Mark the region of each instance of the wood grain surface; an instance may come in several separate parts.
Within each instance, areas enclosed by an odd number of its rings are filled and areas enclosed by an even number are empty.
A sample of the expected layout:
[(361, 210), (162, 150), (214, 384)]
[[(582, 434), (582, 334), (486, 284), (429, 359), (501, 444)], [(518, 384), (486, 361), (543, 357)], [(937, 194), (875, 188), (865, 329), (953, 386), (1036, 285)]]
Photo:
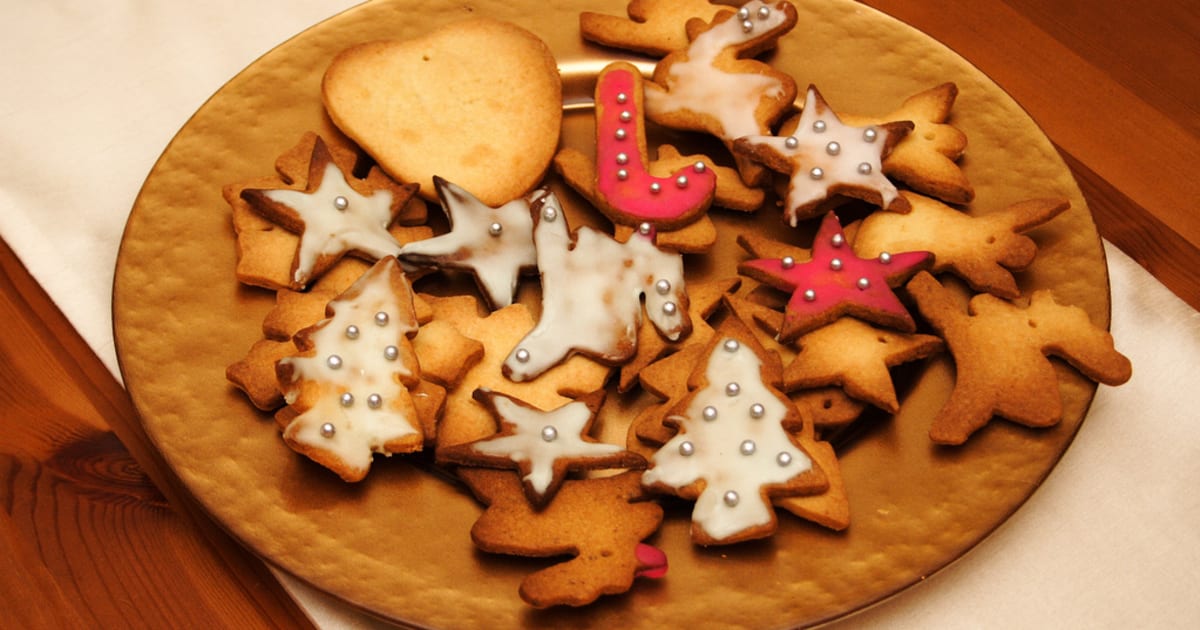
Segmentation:
[[(154, 452), (141, 429), (126, 394), (5, 244), (0, 247), (0, 322), (0, 432), (0, 554), (11, 565), (0, 572), (1, 627), (303, 627), (310, 624), (260, 561), (242, 549), (195, 506)], [(868, 4), (919, 28), (951, 47), (992, 77), (1032, 114), (1059, 148), (1078, 179), (1103, 234), (1194, 307), (1200, 307), (1200, 179), (1190, 174), (1200, 157), (1200, 10), (1186, 1), (1065, 0), (867, 0)]]

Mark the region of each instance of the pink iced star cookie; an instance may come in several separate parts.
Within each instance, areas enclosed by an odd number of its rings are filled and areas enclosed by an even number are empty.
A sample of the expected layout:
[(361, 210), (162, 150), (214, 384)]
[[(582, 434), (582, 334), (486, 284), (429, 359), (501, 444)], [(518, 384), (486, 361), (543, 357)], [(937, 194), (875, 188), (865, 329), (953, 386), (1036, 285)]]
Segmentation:
[(799, 263), (790, 257), (750, 260), (739, 265), (739, 272), (776, 288), (791, 292), (779, 337), (786, 342), (845, 315), (908, 332), (915, 332), (915, 322), (891, 289), (930, 264), (933, 257), (927, 252), (882, 253), (876, 258), (858, 258), (850, 248), (836, 215), (831, 212), (826, 215), (815, 237), (811, 260)]
[(784, 211), (787, 222), (794, 227), (801, 220), (816, 216), (821, 210), (823, 202), (837, 195), (861, 199), (887, 210), (902, 212), (907, 211), (908, 203), (883, 173), (882, 162), (897, 142), (914, 127), (911, 121), (893, 122), (862, 127), (844, 125), (814, 86), (810, 86), (797, 128), (791, 136), (750, 135), (740, 138), (733, 144), (735, 152), (790, 177)]

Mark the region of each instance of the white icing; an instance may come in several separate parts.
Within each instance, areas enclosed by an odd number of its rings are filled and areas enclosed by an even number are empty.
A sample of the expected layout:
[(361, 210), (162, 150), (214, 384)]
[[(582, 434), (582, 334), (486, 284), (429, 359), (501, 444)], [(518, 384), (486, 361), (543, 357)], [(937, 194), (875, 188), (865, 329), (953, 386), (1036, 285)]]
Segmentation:
[[(607, 458), (622, 452), (622, 448), (611, 444), (586, 441), (582, 439), (593, 413), (585, 403), (576, 401), (550, 411), (543, 411), (523, 406), (503, 395), (492, 396), (497, 413), (505, 422), (511, 423), (513, 433), (472, 443), (470, 448), (481, 455), (507, 458), (520, 464), (526, 462), (530, 463), (530, 472), (524, 477), (539, 496), (544, 495), (554, 479), (554, 465), (556, 461), (566, 459), (581, 460)], [(546, 440), (546, 433), (554, 434), (553, 440)], [(553, 431), (547, 432), (546, 427), (552, 427)]]
[[(772, 510), (760, 493), (764, 485), (785, 483), (812, 468), (812, 460), (791, 442), (781, 423), (788, 409), (761, 381), (761, 362), (751, 349), (726, 339), (715, 346), (704, 372), (709, 386), (696, 394), (680, 417), (680, 431), (651, 458), (652, 467), (644, 473), (643, 484), (661, 484), (678, 489), (703, 479), (705, 488), (696, 501), (692, 516), (693, 523), (718, 542), (751, 528), (766, 525), (773, 520)], [(736, 504), (731, 506), (725, 497), (730, 491), (737, 494)], [(728, 386), (731, 382), (738, 385), (736, 394), (730, 395)], [(755, 415), (751, 408), (761, 404), (763, 413)]]
[[(302, 285), (308, 283), (318, 258), (353, 250), (377, 258), (394, 254), (400, 245), (387, 231), (392, 215), (393, 194), (388, 190), (379, 190), (366, 197), (352, 188), (335, 164), (328, 163), (318, 189), (310, 193), (295, 190), (277, 189), (263, 191), (267, 197), (294, 210), (305, 225), (297, 254), (293, 282)], [(334, 205), (340, 196), (348, 202), (344, 210), (340, 210)]]
[[(572, 245), (565, 217), (555, 196), (549, 193), (541, 202), (541, 217), (533, 229), (543, 290), (541, 317), (537, 325), (517, 345), (505, 360), (504, 366), (510, 378), (518, 382), (532, 379), (561, 361), (573, 351), (615, 360), (625, 358), (635, 349), (643, 311), (657, 329), (670, 340), (678, 339), (688, 324), (682, 255), (659, 250), (649, 238), (636, 233), (625, 244), (589, 227), (580, 228)], [(656, 291), (656, 284), (663, 280), (670, 284), (666, 293)], [(546, 212), (552, 212), (554, 220), (546, 219)]]
[[(319, 381), (325, 392), (310, 409), (296, 417), (285, 430), (285, 438), (330, 452), (353, 469), (367, 469), (373, 452), (384, 452), (385, 443), (419, 432), (419, 420), (406, 414), (393, 403), (399, 398), (404, 402), (409, 393), (402, 382), (415, 379), (414, 366), (404, 364), (406, 353), (401, 351), (395, 361), (386, 358), (388, 346), (401, 347), (409, 342), (406, 337), (416, 331), (417, 323), (404, 315), (412, 313), (411, 305), (403, 305), (391, 284), (391, 274), (402, 273), (395, 261), (390, 261), (373, 266), (348, 292), (362, 291), (357, 297), (329, 302), (333, 315), (320, 323), (311, 337), (316, 352), (313, 357), (286, 357), (279, 362), (293, 367), (293, 382), (281, 384), (288, 404), (295, 402), (301, 381)], [(368, 399), (373, 393), (379, 395), (383, 402), (378, 409), (369, 408)], [(333, 424), (333, 436), (322, 436), (321, 428), (326, 423)], [(341, 397), (344, 392), (354, 397), (350, 406), (342, 405)], [(382, 326), (375, 321), (380, 312), (388, 314), (387, 324)], [(359, 333), (352, 339), (346, 333), (348, 326), (355, 326)], [(331, 355), (340, 358), (340, 368), (330, 366)]]
[[(809, 203), (827, 198), (832, 185), (843, 184), (874, 189), (882, 195), (882, 207), (887, 207), (899, 196), (898, 191), (882, 172), (881, 157), (888, 138), (888, 130), (876, 127), (856, 127), (843, 124), (832, 110), (819, 106), (816, 90), (810, 88), (807, 94), (804, 108), (797, 128), (793, 135), (795, 146), (789, 148), (789, 138), (757, 135), (744, 138), (750, 144), (768, 147), (793, 162), (795, 169), (791, 176), (784, 212), (788, 222), (794, 227), (798, 221), (797, 209)], [(876, 136), (874, 141), (867, 141), (864, 136), (867, 129), (874, 129)], [(818, 180), (811, 175), (814, 168), (821, 168), (822, 174)], [(817, 131), (813, 125), (819, 121), (824, 123), (824, 131)], [(868, 173), (860, 172), (859, 167), (864, 163), (870, 166)], [(837, 143), (837, 151), (832, 154), (828, 147), (831, 142)]]
[[(457, 185), (444, 181), (438, 189), (451, 224), (451, 232), (432, 238), (406, 244), (398, 250), (401, 260), (419, 265), (436, 258), (435, 263), (443, 267), (468, 269), (475, 275), (491, 306), (501, 308), (512, 304), (520, 272), (536, 265), (536, 252), (532, 236), (533, 222), (530, 213), (530, 202), (548, 193), (542, 190), (535, 191), (527, 197), (511, 201), (497, 208), (491, 208)], [(492, 225), (499, 225), (499, 233), (493, 233)]]
[[(740, 19), (731, 18), (701, 34), (687, 47), (687, 60), (673, 62), (665, 78), (665, 91), (652, 88), (645, 91), (645, 105), (648, 116), (653, 119), (672, 112), (689, 111), (713, 117), (721, 126), (721, 138), (731, 141), (742, 136), (766, 133), (766, 128), (755, 119), (760, 100), (778, 98), (783, 94), (783, 84), (779, 79), (755, 73), (728, 73), (715, 67), (714, 62), (724, 49), (752, 40), (782, 25), (786, 19), (785, 11), (758, 0), (743, 5), (750, 11), (749, 20), (755, 28), (745, 33)], [(769, 8), (768, 18), (762, 20), (758, 15), (759, 8)]]

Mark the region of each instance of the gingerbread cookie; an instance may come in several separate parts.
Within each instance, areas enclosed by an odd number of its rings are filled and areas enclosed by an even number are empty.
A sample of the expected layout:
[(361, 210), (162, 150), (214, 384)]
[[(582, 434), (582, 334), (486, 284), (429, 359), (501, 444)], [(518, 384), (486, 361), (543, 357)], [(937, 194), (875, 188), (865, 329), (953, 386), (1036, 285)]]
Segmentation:
[(581, 12), (579, 20), (580, 34), (586, 40), (608, 46), (660, 57), (687, 46), (689, 42), (686, 24), (693, 19), (709, 22), (721, 11), (732, 11), (730, 7), (712, 4), (707, 0), (631, 0), (627, 7), (628, 19), (594, 12)]
[(826, 202), (838, 196), (857, 198), (891, 211), (907, 212), (907, 203), (883, 172), (882, 162), (892, 149), (914, 126), (908, 121), (883, 123), (860, 128), (844, 124), (813, 85), (807, 91), (804, 108), (793, 134), (785, 136), (750, 134), (736, 140), (733, 151), (789, 177), (784, 210), (785, 220), (793, 226), (824, 211)]
[(423, 195), (433, 200), (433, 175), (438, 175), (471, 191), (486, 205), (497, 206), (530, 192), (540, 181), (557, 147), (562, 113), (562, 86), (556, 63), (546, 44), (525, 29), (495, 19), (477, 18), (451, 23), (412, 40), (371, 42), (349, 48), (337, 56), (326, 71), (322, 86), (325, 107), (335, 125), (368, 153), (395, 179), (419, 184)]
[(826, 215), (815, 237), (810, 261), (799, 262), (787, 256), (777, 259), (756, 259), (739, 264), (740, 273), (790, 293), (779, 335), (781, 340), (786, 341), (847, 315), (906, 332), (915, 332), (915, 322), (892, 290), (917, 271), (930, 264), (932, 258), (928, 252), (881, 253), (877, 258), (860, 258), (851, 250), (836, 215), (831, 212)]
[[(389, 231), (417, 189), (414, 185), (398, 185), (377, 169), (372, 168), (364, 180), (353, 176), (356, 159), (350, 151), (332, 151), (320, 137), (308, 133), (295, 150), (284, 155), (277, 164), (280, 180), (261, 180), (260, 186), (238, 185), (226, 188), (226, 200), (239, 199), (264, 219), (299, 237), (295, 248), (272, 246), (269, 251), (291, 256), (289, 271), (284, 287), (300, 289), (327, 270), (345, 255), (352, 254), (371, 260), (394, 254), (401, 244)], [(244, 282), (276, 288), (271, 280), (250, 272), (240, 276)], [(244, 247), (239, 255), (239, 267), (258, 263)], [(263, 236), (239, 229), (239, 246), (243, 237), (250, 239)]]
[[(797, 15), (794, 6), (787, 2), (766, 3), (759, 0), (752, 0), (734, 13), (719, 12), (706, 29), (693, 22), (689, 28), (690, 44), (686, 49), (670, 53), (656, 65), (652, 83), (646, 86), (646, 116), (654, 122), (670, 128), (705, 132), (722, 140), (731, 148), (736, 139), (744, 136), (769, 134), (771, 128), (791, 107), (796, 95), (796, 85), (792, 78), (753, 57), (775, 46), (778, 39), (796, 25)], [(762, 182), (763, 172), (752, 162), (744, 161), (737, 154), (739, 170), (747, 183), (756, 185)]]
[(572, 354), (579, 353), (607, 364), (617, 364), (636, 353), (637, 331), (644, 314), (667, 339), (676, 340), (691, 330), (681, 255), (660, 250), (653, 244), (653, 231), (636, 233), (628, 242), (620, 243), (586, 225), (571, 234), (561, 207), (552, 193), (535, 202), (534, 237), (542, 283), (542, 312), (538, 325), (514, 347), (503, 363), (504, 374), (516, 382), (531, 380)]
[(395, 257), (386, 257), (379, 262), (338, 299), (328, 303), (328, 318), (293, 337), (300, 354), (282, 359), (276, 364), (280, 387), (292, 413), (296, 414), (284, 431), (283, 438), (290, 447), (337, 473), (346, 481), (360, 481), (368, 471), (373, 453), (389, 454), (419, 450), (424, 443), (424, 430), (408, 389), (419, 384), (419, 367), (409, 339), (418, 328), (409, 285)]
[(1030, 427), (1051, 427), (1061, 420), (1063, 409), (1057, 378), (1050, 356), (1062, 358), (1091, 380), (1111, 385), (1121, 384), (1131, 377), (1131, 364), (1127, 358), (1115, 350), (1111, 334), (1091, 323), (1084, 309), (1057, 304), (1049, 291), (1036, 291), (1025, 308), (984, 293), (974, 296), (964, 309), (960, 300), (926, 271), (909, 281), (908, 288), (921, 314), (944, 339), (955, 361), (956, 377), (951, 397), (933, 420), (929, 435), (934, 442), (959, 445), (996, 416)]
[(569, 472), (610, 468), (640, 468), (646, 464), (641, 457), (618, 446), (597, 441), (589, 433), (594, 419), (604, 398), (603, 390), (589, 394), (552, 410), (542, 410), (514, 397), (482, 388), (474, 391), (474, 398), (497, 418), (500, 429), (496, 434), (474, 442), (438, 449), (438, 462), (499, 468), (515, 468), (520, 471), (528, 500), (536, 506), (544, 506), (553, 498)]
[[(967, 136), (961, 131), (947, 122), (958, 93), (955, 83), (945, 83), (907, 98), (898, 109), (881, 116), (867, 116), (844, 114), (840, 117), (848, 125), (863, 127), (882, 124), (892, 121), (912, 121), (914, 129), (902, 139), (885, 158), (882, 165), (884, 174), (901, 182), (916, 191), (949, 203), (966, 204), (974, 199), (974, 189), (958, 164), (967, 146)], [(781, 134), (790, 134), (789, 121), (783, 124)]]
[(641, 542), (657, 530), (663, 518), (663, 509), (641, 489), (638, 472), (628, 472), (605, 478), (567, 480), (551, 503), (538, 510), (526, 500), (521, 481), (514, 472), (482, 469), (459, 469), (459, 475), (475, 495), (487, 508), (471, 529), (471, 537), (477, 547), (486, 552), (539, 558), (565, 556), (569, 559), (532, 573), (521, 582), (518, 593), (527, 603), (539, 608), (562, 605), (581, 606), (591, 603), (602, 595), (622, 593), (630, 589), (636, 577), (660, 578), (667, 572), (667, 559), (661, 550)]
[(976, 216), (964, 213), (930, 198), (906, 191), (901, 193), (913, 209), (908, 214), (876, 213), (864, 219), (854, 241), (854, 250), (859, 255), (873, 257), (884, 251), (925, 250), (935, 254), (931, 270), (935, 273), (950, 272), (965, 280), (975, 291), (988, 292), (1010, 300), (1021, 294), (1012, 272), (1023, 270), (1033, 262), (1037, 249), (1035, 242), (1024, 234), (1056, 217), (1071, 206), (1066, 199), (1033, 199), (1014, 204), (1005, 209)]
[(678, 432), (651, 457), (651, 466), (643, 475), (643, 484), (652, 490), (670, 493), (696, 501), (692, 516), (692, 540), (701, 545), (727, 544), (772, 535), (778, 522), (770, 504), (773, 497), (823, 492), (828, 489), (828, 479), (798, 441), (784, 429), (785, 424), (801, 423), (798, 411), (778, 389), (780, 365), (777, 357), (763, 350), (752, 333), (735, 318), (726, 319), (706, 349), (705, 362), (695, 370), (688, 384), (690, 393), (664, 420)]
[(433, 184), (450, 223), (450, 232), (430, 239), (408, 243), (399, 249), (398, 257), (408, 266), (464, 270), (472, 274), (490, 308), (501, 308), (512, 303), (520, 276), (536, 270), (536, 255), (532, 235), (531, 201), (547, 193), (543, 190), (537, 190), (522, 198), (514, 200), (494, 208), (482, 203), (468, 191), (435, 175)]

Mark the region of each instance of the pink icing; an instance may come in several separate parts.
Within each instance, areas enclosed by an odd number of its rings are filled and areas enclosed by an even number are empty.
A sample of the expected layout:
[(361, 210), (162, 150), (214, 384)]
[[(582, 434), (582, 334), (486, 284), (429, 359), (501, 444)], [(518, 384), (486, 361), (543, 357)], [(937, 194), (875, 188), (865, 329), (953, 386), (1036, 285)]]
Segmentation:
[[(745, 262), (739, 267), (759, 271), (772, 286), (793, 292), (785, 309), (783, 331), (804, 332), (812, 327), (804, 324), (832, 310), (852, 311), (861, 317), (869, 313), (881, 313), (884, 317), (876, 323), (901, 322), (909, 329), (916, 327), (914, 321), (891, 289), (931, 259), (931, 253), (925, 251), (882, 255), (878, 258), (860, 258), (854, 254), (834, 213), (830, 212), (824, 218), (815, 238), (810, 262), (789, 262), (782, 259), (758, 259)], [(781, 331), (783, 337), (791, 336)]]
[(667, 557), (664, 552), (656, 547), (643, 543), (638, 543), (635, 549), (635, 556), (639, 565), (634, 576), (656, 579), (666, 576), (668, 566)]
[(611, 209), (636, 223), (671, 226), (682, 224), (708, 208), (717, 182), (714, 172), (701, 163), (675, 171), (670, 177), (656, 177), (647, 172), (643, 113), (641, 109), (642, 79), (631, 65), (618, 65), (601, 73), (595, 93), (597, 121), (597, 191)]

